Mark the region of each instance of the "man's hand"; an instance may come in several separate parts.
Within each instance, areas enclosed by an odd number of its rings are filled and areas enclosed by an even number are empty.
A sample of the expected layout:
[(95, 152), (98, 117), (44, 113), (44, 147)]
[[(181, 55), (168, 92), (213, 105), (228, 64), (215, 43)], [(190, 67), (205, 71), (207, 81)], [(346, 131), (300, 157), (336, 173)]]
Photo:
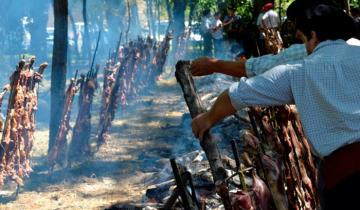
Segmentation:
[(190, 68), (190, 70), (193, 76), (201, 76), (208, 75), (214, 73), (216, 69), (216, 65), (215, 64), (218, 60), (214, 58), (204, 57), (202, 57), (192, 61)]
[(230, 19), (223, 23), (223, 26), (226, 26), (232, 23), (232, 21), (233, 23), (235, 19), (233, 18), (235, 17), (231, 17)]
[(210, 129), (213, 125), (213, 123), (210, 117), (209, 112), (205, 112), (205, 113), (200, 114), (192, 120), (192, 130), (196, 138), (197, 138), (201, 141), (202, 141), (204, 137), (204, 133)]
[(204, 137), (204, 133), (210, 129), (211, 127), (224, 118), (233, 114), (236, 112), (236, 109), (232, 106), (230, 98), (228, 92), (228, 90), (226, 90), (222, 93), (221, 93), (209, 111), (204, 113), (200, 114), (192, 120), (192, 130), (196, 138), (199, 138), (201, 142), (202, 141)]

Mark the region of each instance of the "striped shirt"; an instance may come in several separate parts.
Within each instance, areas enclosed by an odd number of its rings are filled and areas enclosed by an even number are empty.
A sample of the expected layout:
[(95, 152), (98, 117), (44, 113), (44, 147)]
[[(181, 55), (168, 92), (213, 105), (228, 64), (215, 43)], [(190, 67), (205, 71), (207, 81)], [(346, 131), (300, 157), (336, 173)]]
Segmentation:
[(243, 78), (238, 82), (233, 84), (229, 90), (229, 95), (233, 106), (238, 109), (253, 105), (268, 106), (290, 104), (296, 104), (305, 133), (313, 147), (314, 151), (320, 156), (327, 156), (333, 151), (346, 144), (352, 143), (360, 138), (360, 75), (359, 71), (360, 63), (360, 47), (348, 45), (344, 40), (337, 40), (335, 41), (325, 41), (320, 43), (314, 50), (312, 54), (303, 59), (287, 64), (276, 66), (263, 74), (250, 78)]

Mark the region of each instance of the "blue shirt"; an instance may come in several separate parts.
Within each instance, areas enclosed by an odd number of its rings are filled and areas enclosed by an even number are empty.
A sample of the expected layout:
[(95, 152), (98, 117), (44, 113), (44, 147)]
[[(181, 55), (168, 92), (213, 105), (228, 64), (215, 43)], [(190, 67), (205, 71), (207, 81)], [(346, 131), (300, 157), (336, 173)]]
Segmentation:
[(248, 77), (261, 74), (270, 69), (278, 65), (301, 59), (302, 59), (307, 56), (307, 52), (304, 44), (294, 44), (287, 48), (283, 50), (283, 51), (276, 55), (270, 54), (258, 57), (252, 57), (247, 60), (245, 64), (246, 72)]
[(360, 139), (360, 47), (348, 45), (344, 40), (337, 40), (335, 41), (325, 41), (320, 43), (314, 50), (312, 54), (301, 60), (288, 64), (277, 66), (261, 75), (250, 78), (242, 78), (239, 82), (232, 85), (229, 90), (229, 95), (233, 106), (238, 109), (253, 105), (268, 106), (290, 104), (296, 104), (302, 123), (305, 133), (313, 147), (314, 151), (320, 156), (327, 156), (333, 151), (346, 144), (351, 143)]

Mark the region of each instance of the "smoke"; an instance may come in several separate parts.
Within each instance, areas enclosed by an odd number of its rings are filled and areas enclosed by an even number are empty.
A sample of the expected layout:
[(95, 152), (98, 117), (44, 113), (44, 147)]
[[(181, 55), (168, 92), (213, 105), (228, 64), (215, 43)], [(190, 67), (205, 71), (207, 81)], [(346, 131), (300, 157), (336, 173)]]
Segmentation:
[[(124, 1), (120, 0), (92, 0), (87, 3), (87, 14), (90, 38), (91, 56), (94, 52), (98, 32), (102, 31), (98, 52), (94, 63), (104, 67), (107, 59), (116, 49), (121, 32), (123, 34), (121, 45), (125, 46), (132, 40), (136, 40), (140, 37), (145, 38), (149, 35), (157, 41), (163, 40), (169, 31), (173, 33), (172, 51), (169, 55), (171, 61), (166, 64), (172, 67), (178, 59), (193, 59), (201, 55), (201, 39), (196, 21), (192, 21), (191, 29), (186, 27), (190, 25), (184, 9), (190, 6), (178, 1), (167, 9), (164, 1), (152, 0), (145, 1), (133, 0)], [(0, 85), (8, 84), (10, 75), (19, 59), (24, 55), (34, 55), (38, 58), (36, 64), (47, 61), (51, 67), (54, 32), (54, 18), (52, 0), (37, 0), (36, 4), (25, 0), (4, 1), (0, 9), (2, 16), (0, 20), (0, 59), (1, 75)], [(81, 73), (86, 73), (90, 67), (90, 62), (82, 51), (84, 43), (84, 24), (82, 16), (82, 0), (69, 0), (69, 44), (67, 78), (73, 77), (76, 69)], [(50, 75), (51, 69), (46, 69), (43, 82), (39, 88), (39, 111), (36, 117), (43, 127), (48, 125), (50, 109), (49, 105), (50, 97)], [(139, 79), (132, 85), (137, 86), (142, 86)], [(98, 104), (95, 104), (93, 112), (97, 111)], [(171, 71), (167, 71), (169, 78), (173, 75)], [(138, 93), (136, 97), (140, 97), (145, 93)], [(74, 116), (76, 113), (76, 106), (74, 106)], [(96, 98), (101, 94), (98, 90)], [(151, 3), (151, 13), (148, 7)], [(151, 18), (150, 25), (147, 20)], [(188, 34), (183, 34), (184, 29)], [(148, 86), (153, 86), (156, 81)], [(146, 92), (150, 91), (149, 87)]]

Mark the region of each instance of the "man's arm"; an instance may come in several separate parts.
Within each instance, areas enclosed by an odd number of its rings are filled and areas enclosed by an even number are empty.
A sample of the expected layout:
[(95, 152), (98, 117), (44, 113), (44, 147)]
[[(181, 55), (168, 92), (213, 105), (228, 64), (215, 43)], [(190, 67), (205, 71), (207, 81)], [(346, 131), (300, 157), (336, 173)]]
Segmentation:
[(237, 110), (232, 106), (229, 95), (227, 90), (222, 93), (219, 96), (209, 111), (201, 114), (194, 118), (192, 122), (192, 130), (196, 138), (198, 138), (202, 141), (204, 133), (211, 128), (214, 124), (227, 116), (234, 114)]
[(276, 66), (284, 64), (302, 59), (306, 57), (307, 53), (306, 48), (304, 44), (294, 44), (287, 48), (285, 49), (279, 53), (275, 55), (271, 54), (264, 55), (259, 57), (254, 57), (247, 60), (245, 65), (246, 73), (248, 77), (256, 75), (259, 75), (267, 71)]
[(227, 19), (223, 21), (223, 26), (226, 26), (230, 24), (234, 21), (234, 18), (232, 17), (228, 18)]
[(294, 101), (291, 89), (291, 83), (290, 72), (296, 68), (302, 68), (302, 65), (282, 65), (274, 68), (264, 74), (248, 79), (243, 77), (239, 82), (233, 84), (229, 89), (229, 90), (222, 93), (208, 112), (204, 113), (193, 119), (192, 124), (192, 129), (195, 136), (201, 140), (202, 140), (204, 132), (209, 129), (218, 122), (227, 116), (234, 114), (236, 110), (249, 106), (257, 105), (268, 106), (276, 105), (293, 104)]
[(258, 57), (252, 57), (245, 61), (226, 61), (220, 60), (213, 58), (204, 57), (194, 60), (191, 65), (190, 69), (193, 76), (202, 76), (214, 73), (221, 73), (226, 74), (232, 76), (239, 77), (259, 75), (276, 66), (294, 61), (305, 58), (307, 55), (305, 45), (301, 44), (293, 44), (288, 48), (276, 55), (269, 54)]
[(226, 61), (217, 59), (215, 58), (204, 57), (197, 59), (192, 62), (191, 65), (190, 69), (193, 76), (202, 76), (214, 73), (220, 73), (232, 76), (238, 77), (242, 77), (246, 76), (245, 65), (245, 61)]

